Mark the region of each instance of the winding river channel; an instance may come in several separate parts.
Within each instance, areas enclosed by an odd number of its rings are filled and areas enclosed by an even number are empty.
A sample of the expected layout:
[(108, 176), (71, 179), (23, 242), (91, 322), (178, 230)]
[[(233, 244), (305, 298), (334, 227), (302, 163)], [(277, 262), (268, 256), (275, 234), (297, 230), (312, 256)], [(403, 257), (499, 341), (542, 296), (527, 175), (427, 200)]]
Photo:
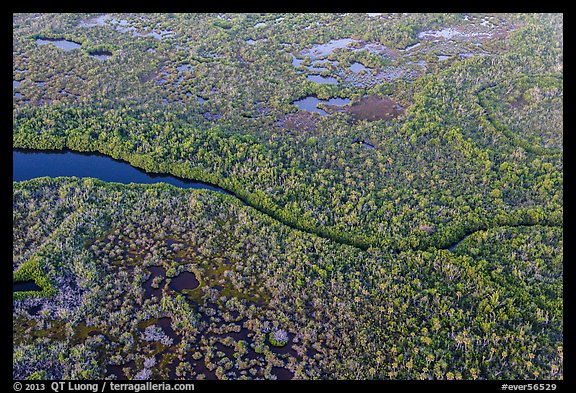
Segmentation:
[[(215, 185), (176, 177), (171, 175), (161, 174), (152, 174), (136, 168), (126, 162), (114, 159), (110, 157), (95, 153), (84, 153), (69, 151), (50, 151), (13, 149), (13, 181), (22, 181), (40, 177), (47, 177), (73, 176), (81, 178), (90, 177), (109, 182), (116, 182), (125, 184), (136, 183), (146, 184), (165, 183), (182, 188), (206, 189), (237, 197), (244, 203), (277, 220), (277, 218), (264, 211), (257, 206), (252, 206), (240, 197)], [(343, 240), (338, 241), (320, 233), (295, 226), (281, 220), (282, 224), (325, 238), (361, 249), (366, 250), (368, 246), (354, 244)], [(457, 241), (450, 245), (442, 248), (451, 251), (471, 233), (466, 233)]]
[(75, 176), (80, 178), (89, 177), (97, 178), (109, 182), (116, 182), (125, 184), (134, 183), (141, 183), (148, 184), (164, 182), (182, 188), (208, 189), (230, 195), (230, 193), (216, 186), (196, 181), (179, 178), (172, 176), (151, 174), (135, 168), (129, 164), (103, 155), (95, 154), (90, 154), (68, 151), (55, 151), (13, 150), (13, 181), (21, 181), (39, 177)]

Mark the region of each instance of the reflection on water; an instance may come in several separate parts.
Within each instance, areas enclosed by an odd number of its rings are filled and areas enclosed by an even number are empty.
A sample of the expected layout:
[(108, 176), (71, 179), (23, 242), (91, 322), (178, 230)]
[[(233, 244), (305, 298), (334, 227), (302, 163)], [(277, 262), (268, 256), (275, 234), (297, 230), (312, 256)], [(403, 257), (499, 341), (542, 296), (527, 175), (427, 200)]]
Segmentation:
[(80, 47), (82, 45), (77, 43), (70, 41), (62, 39), (37, 39), (36, 41), (38, 45), (41, 45), (52, 44), (60, 48), (68, 51), (69, 50), (75, 49)]
[(316, 83), (323, 84), (338, 84), (338, 82), (336, 78), (330, 77), (326, 77), (318, 75), (308, 75), (306, 79)]
[(292, 65), (295, 67), (299, 67), (303, 60), (304, 59), (298, 59), (295, 55), (291, 54), (290, 54), (292, 58)]
[(107, 156), (69, 152), (23, 151), (13, 150), (13, 181), (21, 181), (44, 176), (56, 177), (61, 176), (92, 177), (111, 182), (117, 182), (126, 184), (133, 183), (141, 183), (150, 184), (164, 182), (182, 188), (199, 188), (222, 192), (228, 194), (229, 193), (215, 186), (170, 176), (149, 174), (133, 167), (128, 163), (115, 160)]
[(350, 43), (356, 41), (350, 38), (341, 38), (343, 39), (332, 40), (325, 44), (320, 44), (313, 46), (313, 47), (302, 52), (304, 55), (314, 57), (321, 57), (326, 56), (332, 53), (336, 49), (343, 48), (347, 47)]
[(111, 55), (103, 54), (97, 54), (93, 55), (89, 55), (92, 57), (102, 61), (106, 61), (110, 56)]
[(177, 276), (172, 278), (168, 287), (178, 292), (182, 292), (185, 289), (191, 290), (196, 288), (199, 286), (199, 282), (196, 278), (195, 274), (191, 272), (182, 272)]
[(42, 290), (41, 289), (33, 280), (27, 280), (29, 281), (25, 281), (13, 282), (13, 292), (37, 291), (38, 291)]
[(351, 70), (355, 73), (357, 73), (363, 70), (367, 70), (369, 69), (362, 64), (357, 62), (354, 62), (350, 67)]
[(193, 68), (192, 65), (188, 64), (184, 64), (179, 66), (178, 65), (177, 70), (178, 72), (182, 72), (187, 71), (187, 72), (192, 71)]
[(103, 26), (107, 20), (111, 18), (111, 16), (107, 14), (105, 14), (98, 17), (86, 20), (87, 21), (81, 21), (80, 24), (81, 27), (88, 27), (99, 26)]
[(350, 103), (351, 101), (350, 99), (334, 98), (327, 100), (321, 100), (315, 97), (306, 97), (302, 99), (294, 102), (294, 103), (300, 110), (304, 110), (310, 112), (314, 112), (318, 113), (323, 116), (327, 116), (329, 114), (316, 106), (319, 104), (331, 105), (338, 106), (342, 106)]

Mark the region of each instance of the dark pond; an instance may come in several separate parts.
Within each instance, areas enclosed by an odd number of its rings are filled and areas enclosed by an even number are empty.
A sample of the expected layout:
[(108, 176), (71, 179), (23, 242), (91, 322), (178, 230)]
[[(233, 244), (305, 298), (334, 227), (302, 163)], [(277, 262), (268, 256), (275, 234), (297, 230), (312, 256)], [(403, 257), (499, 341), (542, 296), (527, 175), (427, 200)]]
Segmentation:
[(199, 284), (199, 282), (194, 274), (190, 272), (182, 272), (177, 276), (172, 278), (168, 287), (178, 292), (182, 292), (182, 290), (187, 289), (191, 290), (197, 288)]
[(316, 83), (323, 84), (338, 84), (338, 80), (336, 78), (330, 77), (326, 77), (319, 75), (308, 75), (306, 79)]
[(178, 344), (181, 340), (179, 335), (175, 333), (175, 332), (172, 327), (172, 321), (170, 317), (162, 317), (164, 318), (159, 318), (157, 323), (156, 324), (161, 327), (167, 336), (173, 339), (173, 344)]
[(41, 45), (52, 44), (58, 47), (59, 48), (66, 50), (70, 50), (78, 48), (82, 45), (71, 41), (70, 41), (62, 39), (37, 39), (36, 41), (38, 45)]
[(29, 309), (28, 307), (28, 313), (32, 316), (38, 315), (39, 312), (42, 307), (42, 304), (39, 305), (30, 307)]
[(13, 282), (13, 292), (35, 291), (39, 291), (42, 289), (32, 280), (27, 280), (29, 281), (25, 281)]
[(323, 116), (329, 115), (328, 113), (317, 106), (318, 104), (323, 103), (321, 104), (340, 106), (345, 105), (351, 102), (349, 99), (334, 98), (327, 100), (321, 100), (315, 97), (306, 97), (302, 99), (295, 101), (294, 104), (301, 110), (305, 110), (309, 112), (314, 112), (318, 113)]
[(145, 297), (147, 298), (156, 297), (160, 297), (162, 292), (162, 288), (164, 285), (164, 281), (161, 281), (158, 288), (153, 288), (152, 284), (155, 277), (160, 276), (165, 277), (166, 273), (166, 269), (161, 266), (151, 266), (147, 268), (150, 272), (150, 277), (145, 281), (143, 285), (145, 292)]
[(271, 373), (277, 377), (277, 380), (291, 380), (293, 377), (293, 373), (285, 368), (281, 367), (272, 367), (271, 372)]
[(13, 150), (13, 181), (21, 181), (44, 176), (56, 177), (61, 176), (92, 177), (109, 182), (117, 182), (126, 184), (133, 183), (141, 183), (150, 184), (164, 182), (182, 188), (208, 189), (231, 195), (223, 189), (210, 185), (178, 178), (171, 176), (149, 174), (133, 167), (126, 163), (101, 155), (70, 152), (57, 152)]
[(112, 53), (108, 51), (93, 51), (88, 54), (92, 57), (96, 58), (96, 59), (105, 61), (106, 60), (111, 56), (112, 56)]

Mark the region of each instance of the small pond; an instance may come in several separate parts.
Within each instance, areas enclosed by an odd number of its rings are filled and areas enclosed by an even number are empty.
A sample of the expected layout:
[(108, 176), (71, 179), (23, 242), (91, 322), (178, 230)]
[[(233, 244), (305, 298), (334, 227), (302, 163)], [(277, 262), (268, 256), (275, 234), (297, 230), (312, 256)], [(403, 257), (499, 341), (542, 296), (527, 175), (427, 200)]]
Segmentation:
[(332, 53), (336, 49), (346, 48), (349, 44), (356, 41), (350, 38), (344, 38), (342, 39), (332, 40), (325, 44), (320, 44), (316, 45), (309, 49), (305, 50), (302, 52), (304, 55), (308, 55), (312, 57), (321, 57), (326, 56)]
[(351, 64), (350, 69), (352, 71), (355, 73), (357, 73), (363, 70), (367, 70), (369, 69), (362, 64), (357, 62)]
[(27, 280), (29, 281), (25, 281), (13, 282), (13, 292), (37, 291), (38, 291), (42, 290), (41, 289), (33, 280)]
[(89, 52), (89, 54), (90, 56), (99, 60), (105, 61), (106, 60), (113, 55), (112, 54), (110, 51), (91, 51), (93, 52)]
[(308, 75), (306, 79), (319, 84), (331, 84), (335, 85), (338, 84), (338, 80), (336, 78), (330, 77), (326, 77), (319, 75)]
[(166, 269), (161, 266), (151, 266), (147, 268), (150, 272), (150, 277), (144, 282), (143, 286), (145, 291), (145, 297), (147, 298), (156, 297), (160, 297), (162, 292), (162, 288), (164, 285), (164, 280), (161, 281), (158, 288), (153, 288), (152, 284), (155, 278), (159, 276), (165, 278), (166, 274)]
[(310, 112), (314, 112), (318, 113), (323, 116), (329, 115), (328, 113), (322, 109), (318, 108), (318, 104), (322, 104), (338, 106), (349, 104), (351, 101), (350, 99), (334, 98), (327, 100), (321, 100), (315, 97), (310, 96), (296, 101), (294, 103), (300, 110), (304, 110)]
[(177, 66), (177, 71), (180, 72), (184, 72), (184, 71), (188, 72), (192, 71), (193, 67), (192, 65), (188, 64), (183, 64), (179, 66)]
[(180, 292), (184, 290), (191, 290), (196, 288), (199, 286), (199, 282), (196, 277), (194, 273), (190, 272), (181, 272), (178, 276), (171, 278), (171, 281), (169, 285), (169, 288), (175, 291)]
[(38, 45), (41, 45), (52, 44), (60, 48), (68, 51), (69, 50), (75, 49), (80, 47), (82, 45), (77, 43), (70, 41), (62, 39), (37, 39), (36, 41)]

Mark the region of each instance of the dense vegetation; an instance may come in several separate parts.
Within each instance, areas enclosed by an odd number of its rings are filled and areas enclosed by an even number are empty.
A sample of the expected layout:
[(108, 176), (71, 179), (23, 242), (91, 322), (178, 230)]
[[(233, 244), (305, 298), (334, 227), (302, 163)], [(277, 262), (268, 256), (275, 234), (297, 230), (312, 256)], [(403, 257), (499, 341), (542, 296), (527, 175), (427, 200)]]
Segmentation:
[[(129, 368), (123, 377), (183, 377), (318, 378), (562, 378), (563, 72), (563, 18), (561, 14), (351, 14), (15, 14), (13, 21), (14, 95), (13, 144), (15, 148), (91, 151), (122, 159), (139, 168), (210, 182), (232, 192), (249, 207), (230, 197), (162, 187), (124, 187), (88, 180), (45, 179), (14, 184), (14, 270), (26, 265), (20, 274), (44, 283), (44, 295), (54, 295), (53, 300), (29, 299), (15, 301), (15, 377), (43, 371), (48, 377), (83, 378), (110, 375), (107, 363)], [(354, 109), (323, 106), (328, 116), (297, 109), (293, 101), (307, 97), (351, 99)], [(201, 286), (176, 295), (163, 286), (184, 271), (195, 272)], [(362, 116), (364, 102), (385, 102), (381, 116)], [(170, 344), (155, 327), (168, 324), (175, 335)], [(313, 74), (336, 79), (336, 84), (316, 83), (306, 79)], [(150, 266), (163, 267), (167, 278), (148, 278)], [(29, 316), (23, 308), (43, 303), (41, 314)], [(57, 47), (58, 39), (76, 43), (73, 49)], [(149, 295), (160, 287), (164, 296)]]
[[(470, 235), (452, 251), (408, 251), (392, 254), (386, 251), (363, 251), (289, 228), (230, 197), (209, 191), (183, 190), (164, 185), (120, 185), (91, 179), (43, 178), (14, 184), (14, 216), (29, 225), (17, 227), (13, 236), (16, 246), (42, 235), (41, 222), (55, 204), (76, 207), (72, 213), (55, 221), (53, 235), (25, 252), (13, 254), (16, 267), (33, 258), (41, 259), (43, 273), (54, 283), (59, 293), (49, 299), (35, 298), (14, 302), (14, 378), (25, 378), (38, 371), (48, 378), (102, 378), (114, 375), (121, 378), (410, 378), (414, 379), (537, 378), (561, 378), (562, 372), (562, 229), (551, 227), (506, 227)], [(184, 271), (193, 272), (201, 285), (192, 290), (174, 291), (170, 283)]]

